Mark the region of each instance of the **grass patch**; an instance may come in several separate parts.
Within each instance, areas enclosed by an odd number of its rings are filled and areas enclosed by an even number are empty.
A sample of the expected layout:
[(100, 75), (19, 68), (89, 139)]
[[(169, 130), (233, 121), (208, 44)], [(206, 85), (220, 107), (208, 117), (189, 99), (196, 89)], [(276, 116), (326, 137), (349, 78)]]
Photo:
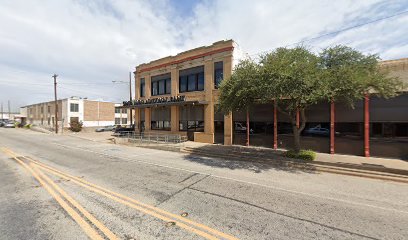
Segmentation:
[(316, 154), (314, 151), (310, 150), (300, 150), (299, 154), (292, 150), (290, 150), (284, 153), (284, 155), (285, 157), (299, 159), (303, 160), (312, 161), (316, 158)]

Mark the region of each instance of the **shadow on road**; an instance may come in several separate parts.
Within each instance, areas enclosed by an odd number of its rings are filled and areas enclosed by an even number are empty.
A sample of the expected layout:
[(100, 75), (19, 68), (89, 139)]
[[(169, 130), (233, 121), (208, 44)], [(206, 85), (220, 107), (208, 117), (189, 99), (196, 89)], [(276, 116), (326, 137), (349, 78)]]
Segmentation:
[(302, 161), (290, 160), (282, 156), (281, 156), (279, 152), (272, 149), (258, 148), (249, 148), (241, 146), (231, 146), (210, 145), (193, 147), (186, 147), (186, 152), (188, 153), (185, 157), (186, 160), (200, 164), (217, 168), (226, 168), (234, 170), (237, 169), (244, 169), (252, 171), (256, 173), (272, 169), (280, 171), (284, 171), (294, 173), (304, 172), (309, 173), (315, 173), (316, 171), (314, 166)]

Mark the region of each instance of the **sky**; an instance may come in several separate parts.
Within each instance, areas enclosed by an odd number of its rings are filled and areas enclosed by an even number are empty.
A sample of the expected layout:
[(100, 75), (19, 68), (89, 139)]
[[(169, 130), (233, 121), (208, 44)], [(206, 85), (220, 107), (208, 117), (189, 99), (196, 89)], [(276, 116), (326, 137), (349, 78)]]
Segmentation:
[[(58, 74), (58, 98), (77, 96), (119, 102), (128, 99), (129, 73), (134, 71), (136, 65), (204, 45), (209, 45), (220, 40), (233, 39), (245, 53), (254, 57), (278, 47), (293, 46), (300, 42), (315, 51), (339, 44), (348, 45), (368, 54), (377, 54), (384, 60), (403, 58), (408, 58), (408, 0), (302, 0), (104, 0), (0, 0), (0, 100), (7, 112), (7, 101), (10, 100), (13, 111), (18, 111), (18, 107), (39, 102), (53, 100), (54, 95), (52, 74)], [(403, 12), (404, 13), (394, 17), (311, 40), (314, 37), (344, 29)]]

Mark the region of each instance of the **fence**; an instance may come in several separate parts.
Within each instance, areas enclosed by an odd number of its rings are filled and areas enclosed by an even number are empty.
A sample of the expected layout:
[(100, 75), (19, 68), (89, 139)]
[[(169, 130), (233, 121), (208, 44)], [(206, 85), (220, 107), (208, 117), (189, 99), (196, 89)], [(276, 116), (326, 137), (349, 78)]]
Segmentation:
[(112, 135), (116, 137), (115, 141), (118, 143), (136, 145), (142, 147), (152, 148), (159, 149), (176, 151), (180, 151), (184, 146), (184, 144), (187, 140), (188, 137), (176, 134), (154, 133), (146, 133), (124, 132), (119, 132)]

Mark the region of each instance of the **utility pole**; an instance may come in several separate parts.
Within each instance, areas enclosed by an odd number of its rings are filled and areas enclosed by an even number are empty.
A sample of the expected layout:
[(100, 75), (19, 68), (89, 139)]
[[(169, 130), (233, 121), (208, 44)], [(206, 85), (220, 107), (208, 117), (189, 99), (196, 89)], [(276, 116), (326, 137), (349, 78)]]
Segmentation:
[[(129, 86), (130, 102), (132, 102), (132, 85), (131, 76), (131, 72), (129, 72)], [(132, 116), (132, 109), (130, 106), (130, 113), (129, 111), (130, 117), (130, 124), (131, 128), (135, 129), (134, 128)]]
[(52, 77), (54, 78), (54, 89), (55, 105), (55, 133), (58, 134), (58, 111), (57, 94), (57, 83), (56, 78), (57, 80), (58, 75), (54, 74)]
[(8, 119), (10, 122), (11, 118), (11, 111), (10, 106), (10, 102), (8, 99)]

